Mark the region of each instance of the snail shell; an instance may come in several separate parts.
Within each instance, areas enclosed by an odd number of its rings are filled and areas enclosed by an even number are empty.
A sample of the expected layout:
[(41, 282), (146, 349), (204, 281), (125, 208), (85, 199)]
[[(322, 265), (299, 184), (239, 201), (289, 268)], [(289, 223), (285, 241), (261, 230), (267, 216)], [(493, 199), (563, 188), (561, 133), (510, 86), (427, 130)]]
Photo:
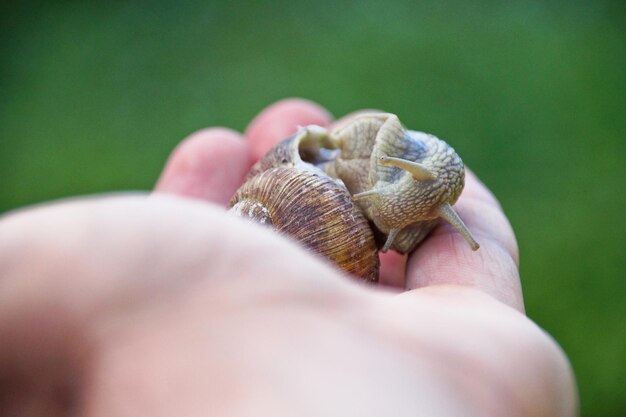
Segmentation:
[(243, 185), (232, 198), (230, 211), (236, 215), (271, 226), (279, 232), (290, 236), (314, 252), (330, 260), (347, 272), (370, 281), (377, 281), (379, 263), (376, 244), (372, 230), (362, 212), (353, 201), (349, 192), (341, 182), (331, 178), (314, 164), (323, 152), (321, 146), (332, 146), (324, 132), (317, 127), (308, 127), (300, 130), (298, 134), (280, 143), (253, 167)]
[(356, 118), (344, 128), (332, 133), (330, 138), (340, 149), (339, 156), (325, 165), (328, 174), (343, 181), (366, 215), (387, 238), (382, 250), (393, 249), (401, 253), (411, 252), (438, 222), (438, 218), (443, 218), (455, 227), (465, 238), (474, 250), (478, 249), (478, 245), (452, 207), (460, 195), (464, 185), (464, 165), (460, 158), (448, 144), (432, 135), (420, 132), (406, 130), (394, 114), (379, 113), (375, 114), (366, 114)]
[(372, 113), (357, 117), (344, 127), (330, 133), (320, 126), (308, 126), (300, 129), (296, 135), (281, 142), (253, 166), (243, 185), (231, 200), (231, 213), (270, 226), (294, 238), (307, 247), (332, 261), (349, 273), (371, 280), (377, 280), (379, 263), (377, 248), (407, 253), (413, 250), (442, 218), (460, 232), (474, 250), (479, 247), (467, 228), (452, 208), (464, 187), (464, 164), (454, 150), (443, 141), (430, 134), (406, 130), (395, 115), (386, 113)]

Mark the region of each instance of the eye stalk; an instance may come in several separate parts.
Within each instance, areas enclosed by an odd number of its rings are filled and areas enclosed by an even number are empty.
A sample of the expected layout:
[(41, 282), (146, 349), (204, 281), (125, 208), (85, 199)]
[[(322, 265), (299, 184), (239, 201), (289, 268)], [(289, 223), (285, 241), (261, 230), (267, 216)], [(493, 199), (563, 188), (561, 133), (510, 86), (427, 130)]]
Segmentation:
[(438, 210), (440, 217), (445, 220), (461, 234), (470, 246), (473, 251), (479, 250), (480, 245), (476, 241), (467, 227), (457, 214), (449, 203), (445, 203), (440, 206)]
[(419, 163), (399, 158), (386, 156), (382, 156), (378, 158), (380, 164), (386, 166), (394, 166), (398, 168), (402, 169), (408, 172), (418, 181), (433, 181), (437, 179), (436, 175), (423, 165)]

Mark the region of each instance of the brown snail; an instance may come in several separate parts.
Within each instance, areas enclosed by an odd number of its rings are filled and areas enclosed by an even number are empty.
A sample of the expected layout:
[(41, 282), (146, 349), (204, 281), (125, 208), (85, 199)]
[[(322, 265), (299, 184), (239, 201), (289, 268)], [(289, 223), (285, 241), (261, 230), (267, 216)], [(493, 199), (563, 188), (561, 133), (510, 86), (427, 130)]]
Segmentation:
[(406, 130), (395, 115), (386, 113), (371, 113), (356, 117), (345, 126), (330, 132), (319, 126), (303, 127), (293, 136), (278, 144), (253, 166), (244, 183), (231, 200), (231, 212), (262, 224), (267, 224), (299, 241), (305, 246), (334, 262), (347, 272), (372, 281), (377, 280), (379, 263), (377, 252), (392, 249), (401, 253), (409, 253), (432, 229), (441, 217), (460, 232), (475, 251), (479, 246), (452, 207), (462, 191), (464, 183), (464, 165), (454, 150), (443, 141), (429, 134)]

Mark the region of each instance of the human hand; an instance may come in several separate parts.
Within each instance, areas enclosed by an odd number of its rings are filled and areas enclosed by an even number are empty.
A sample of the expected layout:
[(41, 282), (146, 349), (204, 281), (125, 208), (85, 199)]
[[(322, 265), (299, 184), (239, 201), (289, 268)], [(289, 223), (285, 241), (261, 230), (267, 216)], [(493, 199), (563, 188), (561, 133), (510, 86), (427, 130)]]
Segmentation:
[[(191, 136), (172, 155), (152, 197), (126, 196), (72, 201), (14, 213), (0, 221), (0, 401), (0, 415), (50, 415), (72, 412), (82, 415), (285, 415), (568, 416), (576, 414), (576, 393), (569, 363), (556, 344), (524, 315), (514, 236), (494, 197), (471, 175), (457, 209), (482, 246), (473, 253), (462, 238), (442, 225), (407, 260), (397, 255), (384, 255), (381, 281), (395, 291), (357, 284), (292, 243), (267, 230), (232, 219), (214, 205), (225, 205), (254, 160), (299, 125), (332, 123), (328, 112), (308, 102), (289, 100), (270, 107), (250, 124), (245, 142), (235, 131), (211, 128)], [(196, 199), (165, 197), (166, 192)]]

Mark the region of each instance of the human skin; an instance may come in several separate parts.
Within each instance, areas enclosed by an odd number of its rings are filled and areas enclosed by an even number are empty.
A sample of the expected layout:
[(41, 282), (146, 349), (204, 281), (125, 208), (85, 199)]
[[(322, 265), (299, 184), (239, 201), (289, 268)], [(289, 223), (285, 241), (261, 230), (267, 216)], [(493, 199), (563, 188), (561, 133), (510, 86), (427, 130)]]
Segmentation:
[(0, 219), (0, 416), (173, 416), (576, 416), (577, 395), (570, 363), (553, 339), (525, 316), (518, 267), (518, 251), (513, 232), (495, 197), (468, 171), (465, 191), (455, 207), (482, 247), (474, 253), (460, 235), (444, 223), (407, 259), (396, 254), (383, 255), (380, 286), (361, 284), (273, 231), (229, 217), (223, 209), (253, 162), (299, 125), (336, 123), (325, 109), (309, 101), (290, 99), (271, 106), (255, 118), (243, 135), (225, 128), (207, 128), (188, 137), (173, 151), (153, 194), (103, 196), (52, 203), (7, 214)]

